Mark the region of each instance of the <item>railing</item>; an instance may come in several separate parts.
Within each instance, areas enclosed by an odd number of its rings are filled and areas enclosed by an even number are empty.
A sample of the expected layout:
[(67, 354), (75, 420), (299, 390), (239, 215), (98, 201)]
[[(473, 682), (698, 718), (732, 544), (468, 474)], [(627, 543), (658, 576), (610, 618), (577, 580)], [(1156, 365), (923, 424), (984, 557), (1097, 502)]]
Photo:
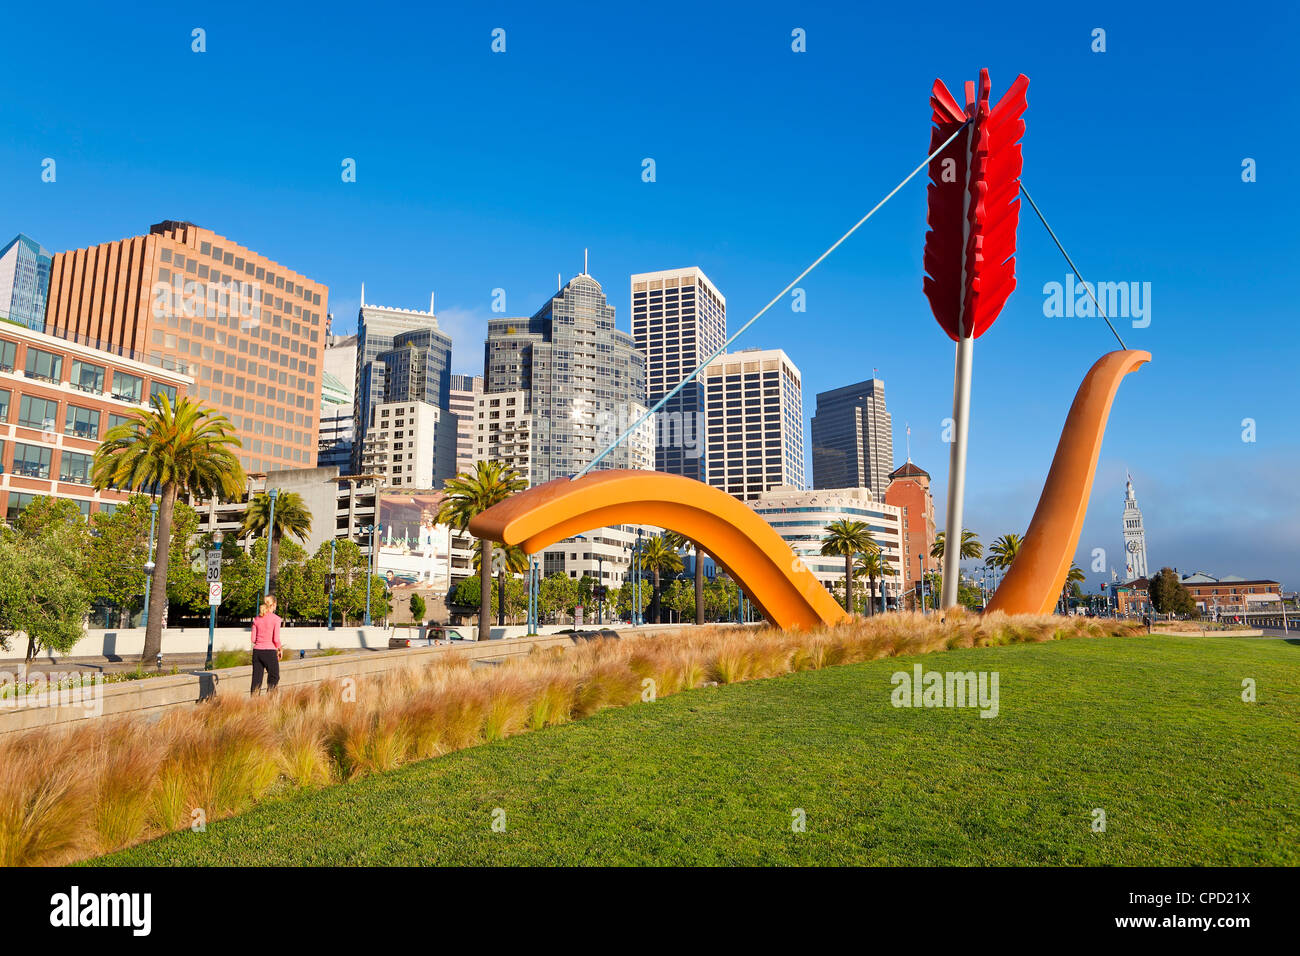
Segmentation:
[(13, 466), (13, 474), (25, 477), (49, 480), (49, 473), (48, 466), (35, 465), (24, 462), (15, 462)]
[(179, 362), (165, 358), (155, 358), (127, 347), (94, 338), (69, 330), (54, 329), (47, 334), (104, 352), (126, 358), (144, 364), (187, 375), (191, 374), (188, 363)]

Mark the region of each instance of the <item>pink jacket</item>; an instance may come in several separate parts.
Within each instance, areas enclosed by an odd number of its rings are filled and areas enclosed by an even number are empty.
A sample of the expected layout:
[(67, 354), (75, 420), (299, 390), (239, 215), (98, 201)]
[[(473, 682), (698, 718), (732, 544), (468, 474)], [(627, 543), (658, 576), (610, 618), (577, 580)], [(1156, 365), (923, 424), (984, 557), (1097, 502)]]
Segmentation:
[(254, 617), (252, 624), (252, 640), (254, 649), (281, 649), (280, 631), (281, 619), (278, 615), (272, 613), (262, 616)]

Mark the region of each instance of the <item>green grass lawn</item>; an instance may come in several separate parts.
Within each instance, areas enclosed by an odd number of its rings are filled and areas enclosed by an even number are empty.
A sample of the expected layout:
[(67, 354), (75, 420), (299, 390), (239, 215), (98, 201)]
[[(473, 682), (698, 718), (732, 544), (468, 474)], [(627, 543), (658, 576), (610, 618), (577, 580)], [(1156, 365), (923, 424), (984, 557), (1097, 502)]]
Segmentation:
[[(1300, 864), (1300, 645), (1274, 640), (1156, 636), (1022, 645), (897, 658), (697, 691), (617, 710), (270, 804), (197, 833), (181, 832), (95, 862), (134, 865), (703, 864), (1020, 864)], [(890, 705), (891, 675), (918, 662), (928, 670), (999, 672), (1000, 716), (982, 720), (977, 709), (900, 709)], [(1242, 702), (1242, 678), (1256, 680), (1257, 703)], [(1106, 811), (1106, 832), (1092, 832), (1094, 807)], [(806, 813), (806, 832), (792, 832), (794, 810)], [(491, 828), (495, 808), (505, 810), (504, 832)]]

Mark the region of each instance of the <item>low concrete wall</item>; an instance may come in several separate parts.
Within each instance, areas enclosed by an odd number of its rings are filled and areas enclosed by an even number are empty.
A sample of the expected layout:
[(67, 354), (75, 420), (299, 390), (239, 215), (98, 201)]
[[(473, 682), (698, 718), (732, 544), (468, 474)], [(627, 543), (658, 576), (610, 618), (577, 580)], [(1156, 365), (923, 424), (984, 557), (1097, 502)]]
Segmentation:
[[(281, 630), (282, 643), (292, 650), (317, 650), (329, 648), (387, 649), (389, 637), (416, 633), (416, 628), (348, 627), (286, 627)], [(143, 651), (145, 630), (141, 628), (92, 630), (67, 655), (58, 655), (45, 651), (37, 655), (37, 660), (50, 662), (87, 657), (102, 657), (112, 660), (137, 660)], [(209, 633), (205, 627), (166, 628), (162, 633), (162, 651), (165, 662), (169, 655), (206, 653)], [(248, 627), (216, 628), (212, 647), (217, 651), (228, 649), (247, 650), (252, 638)], [(9, 651), (0, 650), (0, 660), (23, 661), (26, 651), (26, 638), (17, 634), (11, 641)], [(522, 637), (528, 629), (523, 625), (490, 628), (493, 639)], [(473, 625), (453, 628), (466, 638), (473, 638), (477, 629)], [(540, 633), (552, 634), (572, 625), (548, 625), (541, 628)], [(626, 624), (615, 628), (627, 629)]]
[[(251, 682), (251, 666), (244, 666), (88, 686), (74, 692), (51, 692), (19, 701), (12, 697), (0, 698), (0, 734), (37, 728), (70, 727), (90, 718), (129, 715), (155, 716), (172, 709), (191, 705), (218, 694), (249, 694)], [(573, 646), (576, 638), (565, 633), (487, 641), (328, 656), (281, 662), (281, 688), (376, 675), (443, 656), (479, 660), (493, 660), (532, 653), (534, 649)], [(657, 633), (679, 630), (682, 625), (658, 625), (636, 628), (638, 634)]]

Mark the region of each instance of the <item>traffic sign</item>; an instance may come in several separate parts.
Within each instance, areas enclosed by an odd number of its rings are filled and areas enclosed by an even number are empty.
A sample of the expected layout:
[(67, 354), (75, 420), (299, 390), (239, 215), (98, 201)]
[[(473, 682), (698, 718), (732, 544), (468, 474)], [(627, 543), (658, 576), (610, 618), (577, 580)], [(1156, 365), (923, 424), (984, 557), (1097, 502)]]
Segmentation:
[(221, 573), (221, 562), (222, 552), (218, 549), (214, 549), (207, 552), (206, 579), (209, 584), (219, 582)]
[(220, 605), (222, 598), (222, 583), (219, 581), (209, 583), (208, 589), (209, 595), (209, 604), (212, 608)]

